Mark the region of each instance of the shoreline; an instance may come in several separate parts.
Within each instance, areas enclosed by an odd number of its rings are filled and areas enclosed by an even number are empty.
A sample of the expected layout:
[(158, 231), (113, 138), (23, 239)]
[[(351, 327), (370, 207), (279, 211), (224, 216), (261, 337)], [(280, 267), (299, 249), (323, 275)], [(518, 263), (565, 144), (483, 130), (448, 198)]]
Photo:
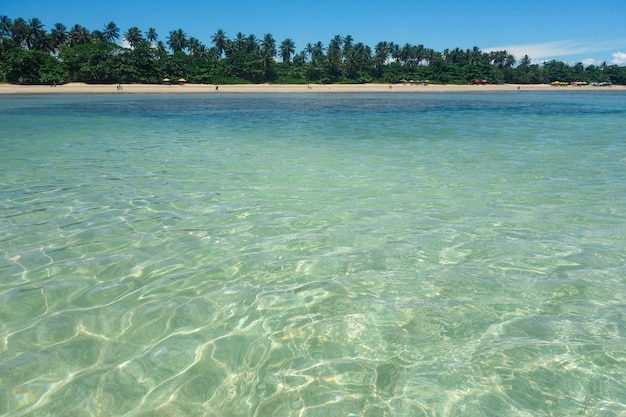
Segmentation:
[(555, 86), (544, 84), (462, 85), (381, 84), (240, 84), (233, 84), (219, 85), (219, 90), (216, 90), (216, 85), (208, 84), (165, 85), (161, 84), (122, 84), (120, 89), (116, 84), (97, 84), (70, 83), (56, 86), (42, 85), (24, 85), (0, 84), (0, 95), (47, 94), (192, 94), (211, 93), (215, 94), (230, 93), (334, 93), (413, 92), (512, 92), (516, 91), (525, 92), (567, 92), (626, 91), (626, 86), (617, 85), (609, 86)]

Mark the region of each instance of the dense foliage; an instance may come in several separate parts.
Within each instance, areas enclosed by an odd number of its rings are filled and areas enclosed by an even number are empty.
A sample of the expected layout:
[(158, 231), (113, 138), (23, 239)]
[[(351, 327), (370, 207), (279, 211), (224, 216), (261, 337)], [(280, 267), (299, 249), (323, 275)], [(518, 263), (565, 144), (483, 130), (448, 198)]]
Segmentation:
[[(79, 82), (96, 83), (160, 83), (165, 78), (176, 80), (184, 77), (188, 82), (214, 84), (239, 83), (351, 83), (420, 81), (427, 80), (434, 83), (465, 84), (474, 82), (505, 83), (549, 83), (553, 81), (626, 84), (626, 67), (605, 64), (585, 67), (581, 63), (571, 66), (558, 60), (532, 65), (530, 57), (524, 56), (519, 63), (506, 51), (483, 52), (478, 48), (464, 50), (457, 48), (437, 52), (422, 45), (398, 45), (392, 42), (378, 42), (373, 49), (349, 36), (334, 36), (326, 46), (321, 42), (309, 43), (298, 53), (292, 39), (285, 39), (279, 45), (270, 33), (261, 38), (237, 32), (234, 38), (228, 38), (223, 30), (217, 30), (212, 37), (210, 47), (179, 29), (170, 32), (164, 43), (152, 27), (144, 33), (135, 26), (122, 33), (114, 22), (109, 22), (100, 30), (90, 31), (78, 24), (69, 28), (58, 22), (47, 32), (38, 18), (27, 20), (0, 16), (0, 81), (28, 84)], [(127, 48), (115, 43), (122, 38)]]

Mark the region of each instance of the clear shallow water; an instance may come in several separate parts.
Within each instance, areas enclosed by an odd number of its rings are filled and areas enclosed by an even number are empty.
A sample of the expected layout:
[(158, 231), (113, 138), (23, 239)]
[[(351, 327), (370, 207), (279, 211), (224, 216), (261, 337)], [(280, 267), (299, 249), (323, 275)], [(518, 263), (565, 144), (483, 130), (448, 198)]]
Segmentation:
[(264, 95), (1, 97), (0, 110), (0, 415), (31, 416), (438, 416), (626, 416), (626, 95), (619, 93), (484, 93), (480, 94)]

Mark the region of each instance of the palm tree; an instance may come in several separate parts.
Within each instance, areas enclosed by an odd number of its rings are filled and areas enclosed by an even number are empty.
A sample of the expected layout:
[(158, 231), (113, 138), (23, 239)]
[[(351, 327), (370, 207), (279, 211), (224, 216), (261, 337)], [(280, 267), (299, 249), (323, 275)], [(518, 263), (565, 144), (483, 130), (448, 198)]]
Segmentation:
[(367, 46), (365, 46), (361, 41), (349, 49), (345, 64), (347, 73), (349, 77), (354, 78), (357, 76), (358, 71), (362, 70), (366, 66), (371, 58), (371, 49)]
[(91, 32), (92, 43), (93, 42), (107, 42), (106, 37), (104, 32), (99, 30), (95, 30)]
[(315, 58), (320, 58), (324, 57), (324, 51), (325, 49), (321, 41), (318, 41), (312, 48), (312, 56)]
[(127, 31), (124, 36), (124, 38), (131, 48), (134, 48), (138, 46), (143, 42), (145, 42), (145, 41), (141, 32), (137, 27), (132, 27), (127, 30)]
[(251, 33), (245, 40), (245, 48), (248, 53), (258, 52), (259, 50), (259, 46), (258, 41), (255, 35)]
[(520, 62), (520, 66), (521, 65), (529, 66), (532, 62), (531, 58), (527, 55), (524, 55), (521, 60)]
[(313, 56), (314, 48), (313, 44), (309, 43), (307, 43), (303, 52), (307, 55), (309, 59), (312, 59)]
[(67, 29), (64, 24), (59, 23), (55, 23), (53, 27), (50, 32), (51, 48), (54, 51), (58, 51), (59, 47), (65, 43), (68, 39)]
[(467, 58), (470, 64), (475, 65), (477, 65), (484, 61), (484, 55), (480, 49), (476, 46), (475, 45), (472, 49), (467, 51)]
[(288, 38), (284, 40), (283, 40), (281, 44), (279, 53), (281, 57), (283, 62), (290, 62), (291, 56), (291, 55), (295, 53), (295, 44), (293, 40), (289, 38)]
[(341, 56), (341, 45), (343, 41), (343, 40), (340, 35), (335, 35), (331, 40), (327, 49), (327, 56), (332, 60), (340, 60)]
[(12, 28), (13, 24), (12, 20), (7, 16), (6, 15), (2, 15), (1, 17), (0, 15), (0, 37), (8, 37), (11, 33)]
[(387, 61), (390, 54), (391, 50), (389, 43), (385, 41), (376, 43), (375, 50), (374, 64), (378, 71), (380, 72)]
[(343, 42), (343, 40), (341, 36), (339, 35), (335, 35), (331, 40), (329, 43), (329, 45), (328, 49), (334, 49), (341, 50), (341, 46)]
[(348, 56), (352, 48), (353, 42), (353, 37), (350, 35), (346, 35), (343, 39), (343, 54), (344, 58)]
[(426, 65), (430, 65), (431, 62), (437, 58), (438, 54), (436, 51), (431, 48), (425, 48), (423, 54), (423, 61)]
[[(215, 61), (219, 61), (221, 58), (221, 56), (218, 50), (214, 45), (213, 47), (209, 48), (207, 52), (207, 58)], [(226, 43), (225, 45), (226, 49), (228, 46)]]
[(272, 35), (268, 33), (269, 34), (265, 34), (262, 42), (259, 51), (261, 55), (264, 68), (266, 72), (270, 69), (271, 65), (274, 61), (274, 57), (276, 53), (275, 41)]
[(306, 52), (304, 51), (295, 54), (293, 58), (293, 64), (297, 66), (303, 66), (306, 62)]
[(28, 49), (44, 49), (44, 45), (46, 41), (46, 34), (43, 23), (37, 18), (31, 18), (28, 23), (28, 34), (26, 38), (26, 42)]
[(118, 39), (120, 34), (120, 30), (115, 23), (111, 21), (105, 25), (103, 33), (104, 37), (107, 42), (113, 42)]
[(206, 56), (206, 46), (200, 42), (197, 38), (193, 37), (189, 37), (188, 41), (187, 42), (187, 47), (191, 55), (201, 56), (204, 55)]
[(450, 50), (448, 49), (444, 50), (444, 53), (446, 61), (450, 62), (457, 65), (461, 65), (467, 62), (466, 55), (465, 51), (464, 51), (457, 47), (456, 49)]
[(235, 48), (236, 50), (240, 50), (243, 49), (246, 43), (246, 39), (245, 35), (241, 32), (239, 32), (236, 34), (235, 43), (234, 41)]
[(327, 74), (333, 79), (336, 79), (340, 76), (341, 72), (342, 57), (341, 48), (342, 39), (340, 35), (335, 35), (331, 40), (327, 49), (325, 64), (327, 70)]
[(166, 47), (163, 41), (157, 41), (156, 45), (156, 49), (155, 56), (159, 58), (163, 58), (167, 57), (168, 53), (167, 52)]
[(188, 47), (188, 42), (187, 37), (185, 33), (182, 29), (178, 29), (170, 32), (167, 41), (169, 48), (175, 53), (183, 50)]
[(261, 45), (261, 49), (264, 55), (271, 56), (269, 57), (274, 57), (276, 54), (276, 44), (275, 40), (271, 34), (267, 33), (268, 34), (265, 34)]
[(29, 26), (23, 18), (16, 18), (13, 22), (11, 29), (11, 36), (15, 44), (20, 48), (24, 46), (28, 37), (29, 31)]
[(146, 35), (146, 39), (150, 44), (154, 44), (157, 40), (158, 39), (158, 35), (155, 28), (150, 27), (147, 32)]
[(225, 51), (228, 40), (225, 33), (222, 29), (218, 29), (211, 39), (214, 44), (218, 54), (218, 57), (221, 58), (221, 57), (224, 52)]
[(73, 46), (90, 43), (92, 38), (90, 32), (84, 27), (78, 24), (75, 24), (68, 33), (68, 41), (70, 46)]
[(515, 64), (516, 60), (514, 56), (506, 51), (505, 52), (504, 68), (512, 68)]

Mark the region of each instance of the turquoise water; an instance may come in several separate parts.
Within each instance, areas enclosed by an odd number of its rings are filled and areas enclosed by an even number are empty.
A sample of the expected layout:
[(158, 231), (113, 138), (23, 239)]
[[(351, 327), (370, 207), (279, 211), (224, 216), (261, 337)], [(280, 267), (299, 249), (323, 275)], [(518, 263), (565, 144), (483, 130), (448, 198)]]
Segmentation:
[(626, 95), (621, 93), (513, 93), (235, 95), (135, 96), (3, 96), (0, 105), (0, 416), (432, 416), (626, 416)]

